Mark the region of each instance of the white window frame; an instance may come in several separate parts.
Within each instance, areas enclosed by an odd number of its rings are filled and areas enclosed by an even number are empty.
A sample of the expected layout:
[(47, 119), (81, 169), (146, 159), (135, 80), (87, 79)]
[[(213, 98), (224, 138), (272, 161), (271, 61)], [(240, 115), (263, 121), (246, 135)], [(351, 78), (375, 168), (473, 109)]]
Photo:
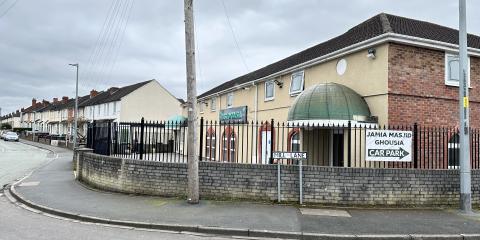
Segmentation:
[[(270, 101), (274, 100), (275, 96), (275, 84), (274, 80), (268, 80), (270, 81), (266, 81), (264, 85), (264, 101)], [(271, 97), (267, 97), (267, 88), (268, 84), (271, 84), (273, 88), (273, 95)]]
[[(305, 80), (304, 71), (298, 71), (300, 72), (296, 72), (291, 75), (291, 79), (290, 83), (289, 94), (292, 96), (297, 95), (303, 91), (304, 89), (304, 84)], [(292, 91), (292, 86), (294, 77), (298, 76), (299, 74), (302, 78), (300, 90), (294, 91)]]
[[(444, 77), (445, 81), (445, 85), (450, 86), (458, 87), (459, 85), (459, 81), (453, 81), (449, 79), (449, 69), (448, 61), (449, 57), (459, 57), (457, 54), (445, 52), (444, 69), (444, 73), (445, 73)], [(471, 87), (470, 83), (470, 79), (471, 73), (470, 75), (471, 68), (470, 61), (470, 57), (468, 57), (467, 66), (468, 71), (467, 72), (467, 81), (468, 87)]]
[(199, 108), (200, 111), (198, 112), (203, 113), (204, 113), (205, 103), (206, 102), (201, 101), (203, 102), (200, 102), (199, 106), (200, 110)]
[(226, 102), (226, 108), (232, 108), (234, 104), (233, 105), (234, 98), (234, 94), (235, 93), (232, 92), (228, 93), (226, 99), (227, 97)]
[(212, 97), (210, 102), (211, 104), (210, 108), (211, 112), (215, 112), (216, 110), (217, 101), (217, 97), (215, 96), (216, 97)]

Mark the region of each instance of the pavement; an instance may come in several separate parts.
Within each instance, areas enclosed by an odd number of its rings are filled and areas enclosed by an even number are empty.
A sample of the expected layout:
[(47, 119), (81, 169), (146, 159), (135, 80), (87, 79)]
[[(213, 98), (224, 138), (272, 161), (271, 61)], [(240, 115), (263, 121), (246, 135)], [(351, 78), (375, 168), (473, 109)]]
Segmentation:
[(455, 210), (441, 209), (427, 210), (411, 209), (322, 209), (265, 203), (202, 201), (197, 205), (191, 205), (180, 199), (129, 195), (105, 192), (92, 189), (76, 181), (72, 169), (72, 151), (64, 149), (30, 142), (25, 143), (44, 148), (55, 153), (56, 158), (10, 188), (12, 195), (25, 204), (49, 213), (84, 221), (145, 228), (257, 237), (271, 237), (301, 239), (330, 239), (334, 238), (357, 239), (480, 239), (480, 217), (476, 215), (462, 215)]

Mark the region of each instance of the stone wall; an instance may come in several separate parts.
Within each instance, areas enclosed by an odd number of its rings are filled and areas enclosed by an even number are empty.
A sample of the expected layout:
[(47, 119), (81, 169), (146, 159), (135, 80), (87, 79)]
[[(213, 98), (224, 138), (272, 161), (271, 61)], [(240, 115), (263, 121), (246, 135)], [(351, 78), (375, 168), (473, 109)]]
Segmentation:
[[(459, 178), (459, 170), (379, 169), (351, 168), (339, 168), (312, 166), (303, 167), (304, 197), (306, 203), (310, 203), (334, 205), (363, 205), (406, 206), (439, 206), (448, 205), (452, 206), (458, 204)], [(79, 160), (80, 180), (97, 188), (117, 192), (175, 197), (181, 197), (185, 196), (187, 182), (187, 165), (182, 163), (169, 163), (124, 159), (102, 156), (91, 153), (83, 153)], [(277, 197), (277, 165), (257, 165), (205, 162), (200, 162), (200, 193), (202, 199), (243, 199), (259, 201), (275, 201)], [(281, 181), (282, 201), (297, 202), (299, 197), (298, 166), (282, 166), (281, 173)], [(479, 194), (480, 170), (472, 171), (473, 202), (476, 206), (480, 201)]]

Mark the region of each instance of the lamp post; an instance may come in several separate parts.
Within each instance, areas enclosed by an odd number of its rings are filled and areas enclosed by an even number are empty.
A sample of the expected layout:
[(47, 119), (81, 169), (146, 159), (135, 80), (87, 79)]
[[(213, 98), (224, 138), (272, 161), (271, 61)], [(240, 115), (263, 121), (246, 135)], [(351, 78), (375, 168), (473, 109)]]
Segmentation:
[(73, 149), (75, 149), (77, 145), (77, 134), (78, 116), (78, 84), (79, 68), (79, 64), (77, 63), (73, 64), (70, 64), (68, 65), (76, 67), (76, 87), (75, 100), (74, 119), (73, 138)]

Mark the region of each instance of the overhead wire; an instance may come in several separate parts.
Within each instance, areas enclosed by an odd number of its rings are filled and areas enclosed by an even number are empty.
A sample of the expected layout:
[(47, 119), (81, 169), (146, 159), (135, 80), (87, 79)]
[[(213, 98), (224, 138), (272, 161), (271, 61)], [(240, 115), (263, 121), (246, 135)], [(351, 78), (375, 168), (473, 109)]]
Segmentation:
[(100, 45), (100, 49), (99, 53), (97, 57), (98, 62), (99, 62), (97, 66), (94, 66), (96, 71), (94, 73), (93, 79), (91, 80), (95, 82), (95, 88), (97, 88), (100, 83), (101, 79), (100, 73), (102, 72), (102, 68), (104, 68), (105, 62), (108, 57), (110, 47), (112, 43), (115, 32), (114, 32), (117, 27), (119, 20), (117, 16), (120, 12), (124, 1), (122, 0), (117, 0), (118, 5), (114, 11), (110, 20), (108, 24), (107, 23), (107, 28), (104, 35), (105, 35), (104, 41), (102, 41)]
[[(120, 50), (123, 44), (123, 42), (127, 26), (129, 22), (132, 10), (135, 0), (131, 0), (130, 5), (126, 11), (126, 17), (121, 31), (120, 38), (119, 42), (114, 51), (114, 55), (113, 60), (110, 64), (109, 70), (108, 71), (105, 76), (107, 86), (109, 82), (110, 83), (113, 70), (116, 65)], [(122, 26), (122, 25), (123, 24), (119, 25)]]
[(103, 84), (107, 82), (107, 76), (108, 69), (114, 65), (115, 57), (119, 50), (119, 42), (123, 41), (124, 30), (128, 21), (129, 16), (132, 5), (130, 0), (124, 0), (120, 5), (120, 10), (115, 13), (114, 18), (114, 22), (111, 29), (112, 31), (108, 40), (108, 45), (105, 49), (105, 55), (99, 60), (101, 60), (97, 74), (96, 85)]
[[(19, 0), (15, 0), (4, 12), (0, 14), (0, 18), (4, 17), (17, 3)], [(5, 1), (3, 2), (2, 3), (2, 4), (6, 2)]]
[(105, 30), (107, 26), (107, 23), (110, 17), (112, 11), (114, 11), (115, 6), (117, 2), (118, 1), (112, 1), (108, 12), (101, 29), (99, 33), (98, 34), (97, 39), (94, 46), (92, 47), (86, 67), (84, 75), (84, 78), (88, 83), (90, 79), (90, 75), (92, 74), (92, 69), (94, 64), (94, 60), (96, 60), (96, 56), (99, 48), (100, 42), (103, 41), (104, 33)]
[(234, 30), (231, 22), (227, 7), (226, 6), (224, 0), (220, 0), (222, 4), (226, 18), (227, 22), (232, 34), (236, 48), (238, 52), (243, 64), (247, 72), (249, 72), (249, 68), (247, 64), (244, 56), (239, 44)]

